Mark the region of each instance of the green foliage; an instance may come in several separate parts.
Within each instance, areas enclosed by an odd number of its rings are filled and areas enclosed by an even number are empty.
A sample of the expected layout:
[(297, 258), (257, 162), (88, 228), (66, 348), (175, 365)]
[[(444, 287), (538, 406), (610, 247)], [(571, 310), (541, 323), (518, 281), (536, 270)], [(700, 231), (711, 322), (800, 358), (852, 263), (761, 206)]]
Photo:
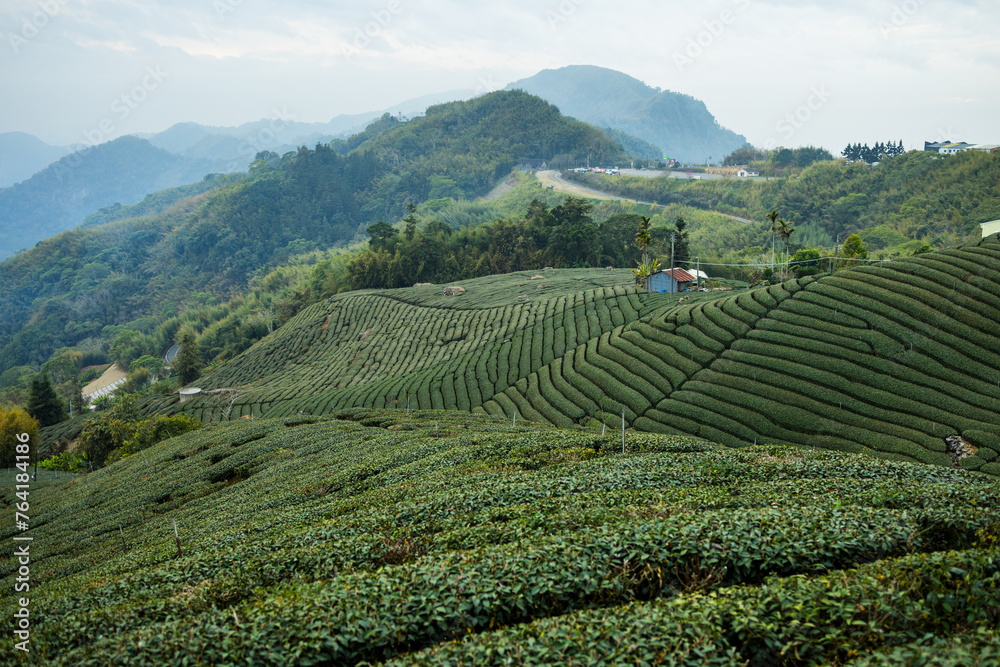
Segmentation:
[(589, 216), (593, 206), (589, 201), (570, 197), (563, 203), (551, 209), (538, 199), (531, 201), (524, 217), (519, 219), (500, 219), (474, 227), (455, 231), (436, 218), (418, 232), (414, 221), (406, 223), (413, 232), (400, 236), (396, 229), (382, 222), (369, 228), (370, 249), (348, 259), (347, 272), (351, 286), (356, 289), (402, 287), (418, 283), (447, 283), (481, 276), (553, 266), (585, 266), (599, 263), (603, 246), (598, 229)]
[(849, 260), (856, 259), (868, 259), (868, 254), (867, 247), (857, 234), (852, 234), (845, 240), (841, 249), (840, 260), (838, 260), (838, 266), (851, 266), (857, 264)]
[(77, 451), (72, 452), (63, 452), (46, 459), (39, 462), (39, 466), (47, 470), (75, 473), (83, 473), (88, 471), (89, 467), (89, 463), (84, 455)]
[(178, 383), (183, 386), (188, 384), (200, 377), (201, 367), (194, 336), (191, 332), (183, 332), (178, 341), (181, 348), (173, 365), (177, 373)]
[(51, 426), (67, 418), (66, 408), (62, 399), (57, 395), (47, 374), (42, 373), (35, 376), (31, 383), (31, 387), (26, 408), (27, 412), (43, 426)]
[(126, 394), (116, 398), (109, 409), (86, 422), (81, 432), (79, 448), (90, 462), (97, 466), (103, 465), (111, 452), (121, 447), (129, 440), (135, 437), (140, 415), (135, 397)]
[(979, 239), (979, 222), (1000, 218), (1000, 155), (969, 151), (951, 157), (915, 151), (885, 161), (873, 168), (860, 162), (848, 165), (826, 160), (815, 163), (796, 177), (751, 182), (746, 179), (693, 180), (620, 176), (609, 180), (598, 175), (566, 173), (565, 177), (635, 200), (679, 204), (736, 215), (761, 222), (772, 208), (781, 210), (786, 218), (798, 222), (801, 244), (831, 246), (836, 237), (877, 228), (879, 235), (892, 242), (895, 233), (907, 239), (950, 245)]
[(804, 277), (816, 275), (821, 272), (820, 252), (814, 248), (800, 248), (791, 258), (789, 262), (792, 271), (794, 271), (796, 276)]
[[(39, 421), (20, 408), (8, 409), (0, 406), (0, 467), (13, 467), (18, 461), (17, 454), (28, 454), (33, 462), (39, 443), (39, 433), (40, 425)], [(18, 436), (26, 433), (29, 439), (27, 448)]]
[(870, 164), (905, 154), (905, 149), (901, 139), (898, 144), (890, 141), (889, 143), (877, 142), (874, 147), (869, 147), (866, 143), (863, 147), (860, 143), (854, 144), (849, 144), (842, 152), (842, 156), (851, 161), (862, 161)]
[(202, 423), (185, 415), (168, 416), (158, 415), (153, 418), (135, 422), (131, 435), (126, 441), (109, 453), (105, 463), (109, 464), (148, 448), (164, 440), (181, 435), (188, 432), (202, 428)]
[[(60, 557), (33, 560), (35, 577), (62, 583), (33, 590), (33, 602), (47, 611), (32, 627), (32, 657), (57, 667), (113, 661), (156, 664), (267, 664), (293, 657), (299, 664), (493, 664), (511, 659), (521, 665), (643, 661), (722, 665), (790, 661), (832, 665), (898, 653), (931, 658), (949, 642), (948, 655), (976, 654), (991, 656), (997, 605), (1000, 484), (994, 479), (966, 471), (770, 445), (730, 450), (693, 437), (628, 433), (628, 452), (622, 455), (618, 433), (602, 435), (459, 413), (346, 408), (334, 420), (301, 417), (245, 421), (193, 431), (58, 487), (32, 489), (32, 510), (59, 519), (32, 525), (35, 544), (63, 544)], [(0, 613), (13, 614), (18, 602), (5, 595)], [(13, 637), (0, 637), (0, 650), (13, 650)], [(17, 571), (7, 568), (2, 584), (13, 584)]]

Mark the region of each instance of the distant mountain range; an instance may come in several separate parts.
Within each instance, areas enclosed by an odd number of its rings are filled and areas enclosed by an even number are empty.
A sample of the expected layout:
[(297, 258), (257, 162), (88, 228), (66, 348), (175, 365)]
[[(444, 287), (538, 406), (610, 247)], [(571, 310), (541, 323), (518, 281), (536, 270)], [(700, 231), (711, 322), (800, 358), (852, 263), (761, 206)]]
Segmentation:
[(234, 127), (214, 127), (189, 122), (177, 124), (160, 133), (128, 136), (72, 154), (69, 147), (52, 146), (29, 134), (18, 132), (0, 134), (0, 259), (83, 222), (85, 217), (105, 207), (135, 204), (152, 192), (200, 181), (208, 174), (245, 171), (259, 151), (271, 151), (279, 155), (304, 145), (310, 147), (362, 132), (371, 121), (387, 113), (408, 118), (423, 114), (428, 106), (474, 96), (476, 91), (456, 90), (411, 99), (389, 108), (358, 114), (338, 115), (327, 123), (300, 123), (282, 114)]
[(337, 138), (345, 138), (363, 131), (369, 123), (385, 114), (410, 118), (423, 114), (427, 107), (446, 102), (468, 99), (476, 94), (473, 90), (454, 90), (414, 98), (384, 109), (357, 114), (341, 114), (325, 123), (299, 122), (281, 110), (276, 110), (272, 117), (231, 127), (207, 126), (191, 122), (177, 123), (161, 133), (136, 135), (163, 149), (186, 157), (228, 162), (229, 171), (244, 170), (259, 151), (270, 151), (280, 154), (304, 146), (311, 148), (318, 143), (327, 143)]
[[(433, 105), (475, 97), (475, 90), (455, 90), (411, 99), (388, 108), (360, 114), (339, 115), (325, 123), (302, 123), (276, 109), (274, 117), (232, 127), (214, 127), (191, 122), (179, 123), (162, 132), (125, 137), (69, 155), (70, 147), (53, 146), (20, 131), (0, 135), (0, 260), (47, 237), (79, 225), (86, 216), (104, 208), (134, 204), (155, 191), (201, 181), (207, 174), (245, 171), (258, 153), (265, 150), (280, 155), (298, 148), (330, 143), (362, 132), (368, 124), (387, 113), (395, 117), (416, 117)], [(541, 72), (506, 87), (531, 93), (558, 107), (564, 114), (605, 129), (607, 135), (624, 146), (627, 155), (648, 160), (666, 156), (686, 161), (702, 161), (710, 155), (720, 159), (745, 143), (746, 138), (720, 126), (702, 102), (686, 95), (655, 89), (621, 72), (593, 66), (573, 66)], [(355, 146), (340, 144), (341, 153)]]
[(718, 161), (747, 142), (746, 137), (720, 126), (702, 101), (680, 93), (659, 90), (621, 72), (601, 67), (579, 65), (543, 71), (534, 76), (509, 84), (506, 88), (510, 90), (519, 89), (538, 96), (557, 106), (564, 114), (597, 126), (620, 130), (659, 147), (664, 152), (660, 155), (686, 161), (704, 162), (710, 155)]
[(27, 179), (61, 157), (67, 154), (68, 150), (64, 147), (50, 145), (32, 135), (22, 132), (0, 133), (0, 189)]
[(125, 136), (90, 149), (66, 156), (24, 181), (0, 191), (0, 259), (32, 246), (39, 241), (79, 225), (86, 215), (110, 204), (139, 202), (148, 193), (198, 181), (213, 170), (214, 162), (185, 158), (156, 147), (146, 140), (131, 136)]

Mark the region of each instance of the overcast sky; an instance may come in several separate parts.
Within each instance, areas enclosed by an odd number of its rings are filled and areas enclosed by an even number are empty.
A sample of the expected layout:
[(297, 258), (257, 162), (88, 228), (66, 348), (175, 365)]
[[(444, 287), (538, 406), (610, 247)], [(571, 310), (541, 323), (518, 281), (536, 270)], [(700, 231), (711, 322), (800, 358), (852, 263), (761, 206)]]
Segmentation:
[(1000, 4), (995, 0), (648, 0), (508, 0), (483, 4), (447, 0), (274, 0), (1, 0), (0, 5), (0, 132), (21, 130), (54, 144), (79, 143), (103, 126), (107, 140), (127, 133), (160, 131), (179, 121), (232, 125), (281, 114), (303, 121), (327, 121), (337, 114), (381, 109), (413, 97), (454, 89), (491, 90), (544, 69), (591, 63), (619, 70), (652, 85), (702, 98), (720, 123), (760, 145), (823, 145), (836, 153), (850, 141), (903, 140), (908, 148), (922, 147), (924, 139), (1000, 143)]

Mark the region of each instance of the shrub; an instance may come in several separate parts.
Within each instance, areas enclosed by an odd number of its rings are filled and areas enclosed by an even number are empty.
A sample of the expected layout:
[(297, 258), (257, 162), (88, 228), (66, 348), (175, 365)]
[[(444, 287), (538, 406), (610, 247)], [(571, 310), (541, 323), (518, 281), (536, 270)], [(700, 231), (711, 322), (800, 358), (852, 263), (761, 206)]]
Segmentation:
[(0, 467), (12, 467), (17, 461), (17, 446), (22, 443), (18, 438), (19, 434), (27, 433), (29, 437), (30, 453), (33, 462), (39, 440), (39, 422), (25, 411), (19, 408), (7, 409), (0, 407)]

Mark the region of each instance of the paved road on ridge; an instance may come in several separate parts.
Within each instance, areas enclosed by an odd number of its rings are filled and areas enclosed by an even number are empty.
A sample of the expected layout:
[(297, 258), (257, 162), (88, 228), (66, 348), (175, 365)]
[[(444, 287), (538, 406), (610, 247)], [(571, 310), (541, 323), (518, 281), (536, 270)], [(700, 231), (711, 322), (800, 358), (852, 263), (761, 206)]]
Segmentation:
[[(566, 181), (562, 176), (561, 172), (553, 170), (536, 171), (537, 178), (542, 182), (543, 186), (553, 187), (556, 191), (592, 199), (607, 200), (632, 201), (639, 204), (648, 205), (658, 205), (653, 202), (638, 200), (627, 198)], [(722, 213), (715, 211), (711, 211), (743, 223), (752, 223), (752, 220)]]

